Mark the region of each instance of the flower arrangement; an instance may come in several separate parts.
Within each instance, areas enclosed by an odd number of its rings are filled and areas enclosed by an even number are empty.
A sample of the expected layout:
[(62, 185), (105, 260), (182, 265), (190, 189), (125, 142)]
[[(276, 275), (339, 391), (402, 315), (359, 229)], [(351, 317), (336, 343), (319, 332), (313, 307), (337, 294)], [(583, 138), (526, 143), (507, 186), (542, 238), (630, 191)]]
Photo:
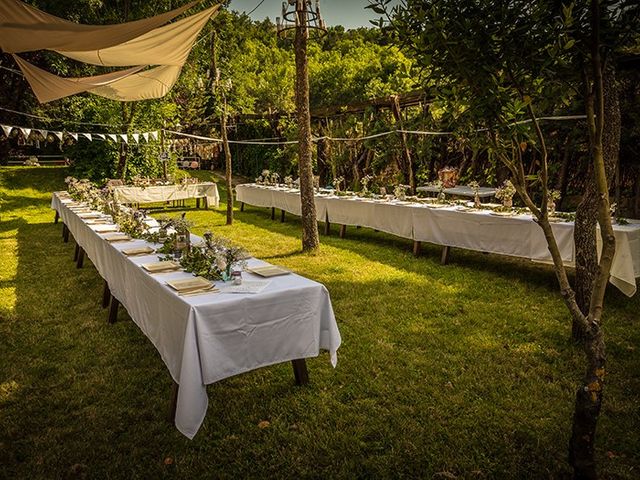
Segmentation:
[(120, 209), (117, 215), (112, 217), (119, 226), (120, 231), (124, 232), (133, 238), (145, 238), (149, 228), (145, 221), (147, 217), (146, 211), (132, 208), (127, 208), (125, 209)]
[(552, 189), (547, 192), (547, 196), (548, 200), (547, 203), (548, 211), (550, 215), (555, 215), (556, 203), (561, 197), (561, 192), (558, 190)]
[(365, 175), (361, 180), (361, 187), (362, 185), (361, 191), (361, 195), (366, 197), (369, 191), (368, 190), (369, 185), (373, 179), (374, 178), (370, 175)]
[(244, 268), (246, 262), (247, 254), (242, 248), (232, 245), (224, 239), (215, 236), (209, 231), (204, 233), (203, 238), (204, 242), (200, 245), (194, 246), (180, 258), (180, 264), (184, 270), (191, 273), (196, 276), (200, 276), (212, 280), (229, 280), (234, 267)]
[(285, 184), (288, 188), (292, 188), (294, 182), (292, 176), (285, 176), (284, 178), (284, 182)]
[(469, 187), (472, 191), (474, 195), (474, 207), (476, 208), (480, 208), (481, 204), (479, 193), (480, 186), (478, 182), (474, 180), (475, 181), (471, 181), (468, 185)]
[(343, 176), (339, 176), (334, 178), (333, 185), (336, 192), (341, 192), (342, 190), (342, 186), (344, 183), (344, 178)]
[(274, 172), (272, 172), (270, 178), (270, 182), (271, 184), (276, 186), (279, 184), (280, 176), (278, 173)]
[(505, 180), (502, 186), (498, 188), (495, 195), (498, 199), (502, 200), (504, 207), (508, 208), (512, 207), (512, 199), (516, 192), (516, 190), (514, 186), (510, 180)]
[(269, 184), (271, 173), (268, 169), (264, 169), (261, 174), (261, 175), (256, 178), (255, 181), (256, 184), (267, 185)]
[(30, 157), (24, 161), (23, 165), (28, 166), (40, 167), (40, 164), (37, 158), (38, 157), (32, 156)]
[[(145, 240), (151, 243), (157, 243), (163, 245), (156, 252), (169, 255), (181, 255), (190, 248), (190, 228), (194, 225), (184, 217), (187, 215), (184, 213), (179, 217), (173, 218), (165, 217), (161, 217), (157, 219), (159, 227), (153, 231), (148, 231), (144, 236)], [(171, 258), (160, 258), (166, 260)]]
[(441, 180), (436, 180), (430, 185), (436, 188), (438, 193), (436, 201), (439, 203), (445, 203), (446, 201), (446, 196), (444, 192), (445, 185), (444, 184)]
[(394, 191), (394, 195), (397, 199), (402, 201), (406, 200), (406, 192), (409, 187), (410, 186), (404, 185), (399, 184), (395, 186)]

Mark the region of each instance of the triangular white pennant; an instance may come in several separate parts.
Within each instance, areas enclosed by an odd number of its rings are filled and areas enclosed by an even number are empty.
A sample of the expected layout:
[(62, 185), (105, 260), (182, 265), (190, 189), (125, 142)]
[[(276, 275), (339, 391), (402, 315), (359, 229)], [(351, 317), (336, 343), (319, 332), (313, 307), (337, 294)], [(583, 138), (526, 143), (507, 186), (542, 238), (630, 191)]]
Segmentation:
[(60, 142), (62, 142), (63, 138), (63, 132), (61, 131), (52, 131), (51, 133), (57, 137)]
[(37, 129), (33, 131), (37, 132), (40, 136), (41, 135), (44, 140), (46, 140), (48, 136), (49, 132), (47, 130)]
[(137, 133), (135, 133), (131, 135), (133, 139), (136, 144), (139, 143), (139, 139), (140, 135)]
[(90, 141), (92, 141), (92, 134), (88, 133), (80, 133), (79, 135), (83, 136), (84, 137)]
[(72, 137), (75, 141), (77, 141), (79, 136), (78, 133), (67, 132), (68, 135)]
[(116, 134), (107, 134), (107, 137), (115, 142), (118, 142), (118, 139)]
[(128, 145), (128, 135), (126, 134), (121, 134), (119, 135), (126, 145), (127, 143)]
[(147, 143), (149, 142), (149, 133), (147, 132), (143, 133), (142, 132), (142, 136)]
[(106, 136), (103, 134), (93, 134), (93, 137), (96, 137), (104, 141), (106, 141)]
[(9, 137), (11, 132), (14, 127), (5, 125), (0, 125), (6, 136)]
[(152, 131), (154, 132), (150, 132), (150, 136), (154, 139), (153, 140), (157, 141), (158, 139), (158, 131)]
[(20, 131), (21, 131), (23, 135), (25, 140), (28, 138), (32, 130), (31, 128), (18, 127)]

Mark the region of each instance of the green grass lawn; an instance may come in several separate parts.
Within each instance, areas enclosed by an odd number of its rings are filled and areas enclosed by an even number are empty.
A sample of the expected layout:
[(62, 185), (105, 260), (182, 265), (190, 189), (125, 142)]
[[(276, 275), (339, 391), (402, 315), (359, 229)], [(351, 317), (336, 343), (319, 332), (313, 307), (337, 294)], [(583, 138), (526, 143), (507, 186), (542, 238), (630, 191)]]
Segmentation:
[[(327, 285), (343, 339), (337, 369), (331, 368), (327, 353), (307, 362), (312, 382), (306, 387), (295, 387), (290, 364), (278, 365), (228, 379), (208, 387), (210, 406), (200, 433), (190, 442), (165, 420), (172, 381), (156, 350), (122, 309), (115, 325), (106, 324), (107, 311), (100, 309), (102, 281), (89, 261), (78, 271), (72, 261), (74, 244), (61, 242), (61, 224), (55, 225), (49, 205), (52, 191), (64, 188), (65, 168), (0, 168), (0, 478), (410, 478), (563, 478), (569, 474), (566, 456), (575, 388), (584, 368), (582, 354), (569, 340), (570, 322), (550, 268), (519, 260), (454, 250), (450, 266), (439, 265), (439, 248), (425, 245), (421, 259), (411, 257), (411, 242), (364, 229), (349, 229), (347, 239), (323, 235), (321, 255), (300, 254), (300, 223), (289, 215), (285, 224), (271, 220), (268, 209), (246, 207), (231, 227), (225, 226), (224, 205), (213, 211), (196, 210), (192, 201), (186, 209), (197, 234), (209, 229), (246, 247), (255, 256), (286, 267)], [(612, 287), (608, 292), (605, 325), (609, 354), (607, 390), (597, 438), (599, 466), (604, 478), (636, 479), (640, 477), (640, 293), (629, 300)]]

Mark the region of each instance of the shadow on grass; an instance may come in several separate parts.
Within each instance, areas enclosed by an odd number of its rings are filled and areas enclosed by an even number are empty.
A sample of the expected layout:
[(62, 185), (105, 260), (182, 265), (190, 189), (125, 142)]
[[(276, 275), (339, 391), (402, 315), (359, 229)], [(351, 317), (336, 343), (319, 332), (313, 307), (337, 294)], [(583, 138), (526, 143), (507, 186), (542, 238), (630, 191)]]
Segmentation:
[[(332, 370), (325, 355), (310, 362), (312, 383), (302, 390), (294, 387), (290, 365), (282, 364), (228, 379), (209, 387), (210, 408), (202, 430), (193, 442), (187, 442), (164, 418), (169, 396), (169, 375), (152, 345), (122, 311), (117, 325), (106, 324), (106, 312), (99, 307), (102, 281), (89, 262), (79, 271), (72, 262), (73, 243), (62, 244), (59, 224), (22, 225), (18, 231), (18, 267), (15, 278), (16, 299), (13, 322), (4, 325), (11, 330), (11, 349), (5, 353), (4, 381), (16, 382), (3, 404), (2, 451), (9, 473), (16, 477), (37, 477), (42, 470), (50, 477), (68, 477), (79, 468), (88, 476), (127, 478), (138, 475), (159, 476), (165, 471), (164, 456), (180, 459), (182, 474), (260, 478), (278, 468), (297, 476), (313, 470), (341, 478), (432, 475), (445, 469), (460, 475), (476, 467), (496, 475), (561, 472), (564, 452), (546, 446), (563, 444), (568, 415), (555, 407), (571, 395), (566, 379), (573, 364), (573, 352), (553, 343), (554, 356), (524, 348), (538, 341), (510, 331), (511, 321), (489, 331), (481, 316), (470, 324), (455, 302), (457, 293), (435, 288), (426, 304), (424, 288), (409, 282), (346, 282), (337, 278), (328, 284), (337, 301), (353, 302), (351, 314), (342, 322), (344, 343), (338, 369)], [(257, 424), (266, 419), (272, 424), (263, 435)], [(422, 314), (415, 316), (415, 306), (419, 304)], [(500, 465), (486, 461), (497, 457)], [(116, 458), (124, 450), (127, 458)], [(483, 313), (490, 319), (494, 311)]]
[[(441, 246), (423, 243), (421, 256), (415, 260), (412, 255), (413, 241), (365, 228), (348, 227), (346, 239), (340, 239), (338, 235), (339, 226), (331, 225), (331, 236), (321, 235), (321, 243), (340, 249), (347, 250), (377, 262), (381, 262), (414, 273), (425, 273), (425, 263), (429, 268), (429, 273), (436, 275), (440, 271), (457, 267), (467, 270), (477, 270), (497, 275), (509, 281), (526, 281), (531, 284), (549, 291), (557, 290), (557, 282), (552, 267), (535, 263), (522, 259), (455, 248), (451, 249), (449, 265), (440, 265)], [(245, 206), (245, 211), (236, 213), (238, 220), (274, 231), (280, 234), (292, 237), (298, 237), (301, 226), (299, 218), (289, 215), (286, 223), (281, 223), (277, 220), (270, 221), (270, 209)], [(396, 250), (396, 254), (380, 256), (380, 247)], [(319, 231), (324, 232), (324, 224), (320, 224)], [(367, 248), (364, 243), (370, 244), (373, 248)]]
[(17, 190), (30, 188), (42, 193), (49, 193), (64, 188), (64, 179), (69, 173), (68, 167), (0, 167), (0, 177), (2, 181), (1, 187), (8, 190)]

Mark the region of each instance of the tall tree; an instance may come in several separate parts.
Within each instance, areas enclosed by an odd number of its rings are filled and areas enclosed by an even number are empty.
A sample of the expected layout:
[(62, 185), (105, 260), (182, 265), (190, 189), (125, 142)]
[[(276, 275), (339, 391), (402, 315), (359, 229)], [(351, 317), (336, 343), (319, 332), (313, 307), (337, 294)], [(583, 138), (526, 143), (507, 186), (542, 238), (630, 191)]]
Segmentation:
[[(607, 125), (616, 122), (614, 108), (607, 108), (605, 100), (606, 66), (603, 56), (602, 30), (621, 17), (629, 18), (629, 9), (635, 2), (591, 0), (576, 11), (553, 0), (474, 1), (446, 0), (411, 1), (390, 9), (388, 0), (376, 0), (370, 7), (388, 18), (380, 21), (406, 47), (412, 50), (435, 86), (432, 92), (448, 102), (451, 110), (459, 112), (459, 119), (487, 134), (481, 135), (493, 155), (508, 168), (519, 196), (535, 217), (547, 241), (562, 297), (573, 321), (584, 333), (585, 373), (576, 394), (569, 457), (576, 479), (593, 479), (597, 477), (594, 452), (596, 427), (602, 403), (606, 359), (602, 323), (605, 292), (615, 251), (615, 239), (612, 226), (604, 147)], [(571, 284), (549, 220), (548, 204), (549, 184), (548, 154), (543, 130), (538, 119), (540, 113), (552, 113), (573, 95), (566, 85), (576, 79), (567, 76), (567, 66), (573, 64), (576, 56), (584, 56), (583, 101), (587, 122), (594, 201), (589, 203), (590, 213), (597, 221), (602, 237), (602, 251), (599, 261), (592, 257), (589, 269), (595, 273), (591, 281), (588, 308), (581, 309)], [(532, 147), (539, 153), (539, 167), (534, 179), (525, 173), (525, 152)], [(574, 38), (574, 25), (585, 22), (588, 34), (579, 41)], [(530, 127), (517, 121), (528, 118)], [(607, 4), (603, 11), (601, 3)]]
[(307, 48), (309, 33), (307, 22), (306, 1), (302, 0), (296, 0), (296, 23), (294, 44), (295, 48), (296, 76), (296, 105), (298, 126), (299, 156), (298, 162), (299, 166), (300, 189), (302, 221), (302, 251), (313, 251), (318, 249), (320, 245), (314, 196), (314, 183), (312, 159), (311, 119), (310, 115)]

